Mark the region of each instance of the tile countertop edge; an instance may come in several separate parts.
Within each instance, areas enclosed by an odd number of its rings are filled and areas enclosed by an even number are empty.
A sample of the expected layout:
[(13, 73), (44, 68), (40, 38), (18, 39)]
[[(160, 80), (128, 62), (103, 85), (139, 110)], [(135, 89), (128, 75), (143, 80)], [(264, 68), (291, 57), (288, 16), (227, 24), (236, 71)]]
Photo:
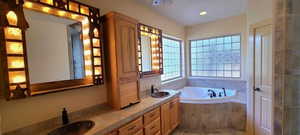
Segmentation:
[[(170, 90), (161, 90), (164, 91), (170, 92), (170, 96), (164, 98), (160, 98), (146, 97), (142, 99), (140, 103), (135, 105), (135, 106), (130, 107), (123, 110), (120, 110), (116, 113), (129, 113), (129, 114), (122, 119), (114, 122), (110, 125), (103, 128), (97, 128), (100, 123), (96, 120), (92, 120), (95, 119), (93, 118), (88, 119), (91, 120), (95, 121), (95, 125), (93, 129), (92, 129), (84, 135), (104, 135), (119, 128), (123, 125), (127, 124), (127, 123), (132, 121), (136, 119), (144, 114), (169, 101), (179, 96), (180, 95), (180, 91)], [(132, 111), (137, 111), (132, 113), (129, 112)], [(150, 102), (152, 103), (150, 104), (146, 104)], [(143, 109), (138, 109), (138, 108), (142, 108)]]

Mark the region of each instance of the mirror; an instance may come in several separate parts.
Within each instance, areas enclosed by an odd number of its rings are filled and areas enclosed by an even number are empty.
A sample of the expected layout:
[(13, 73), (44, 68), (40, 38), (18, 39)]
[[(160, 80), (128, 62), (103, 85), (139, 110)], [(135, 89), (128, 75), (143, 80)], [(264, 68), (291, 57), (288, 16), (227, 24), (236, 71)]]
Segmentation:
[(150, 77), (154, 75), (158, 75), (162, 74), (163, 70), (162, 55), (162, 31), (156, 28), (142, 24), (139, 24), (139, 30), (138, 28), (139, 38), (138, 50), (139, 62), (139, 68), (140, 76), (143, 77)]
[(148, 72), (152, 71), (152, 61), (151, 46), (151, 38), (148, 36), (141, 36), (141, 41), (142, 57), (142, 72)]
[(5, 23), (0, 23), (1, 59), (0, 64), (0, 79), (3, 83), (0, 86), (2, 93), (6, 100), (17, 99), (67, 90), (104, 84), (103, 63), (103, 46), (102, 21), (100, 17), (100, 11), (98, 8), (81, 3), (76, 0), (59, 1), (53, 0), (31, 0), (21, 1), (9, 0), (1, 3), (1, 6), (5, 7), (1, 13), (1, 21)]
[(69, 19), (54, 16), (30, 10), (25, 9), (24, 12), (26, 18), (30, 26), (26, 31), (27, 56), (28, 60), (28, 64), (30, 83), (34, 84), (67, 80), (83, 79), (85, 77), (84, 60), (84, 56), (82, 36), (82, 27), (81, 22)]

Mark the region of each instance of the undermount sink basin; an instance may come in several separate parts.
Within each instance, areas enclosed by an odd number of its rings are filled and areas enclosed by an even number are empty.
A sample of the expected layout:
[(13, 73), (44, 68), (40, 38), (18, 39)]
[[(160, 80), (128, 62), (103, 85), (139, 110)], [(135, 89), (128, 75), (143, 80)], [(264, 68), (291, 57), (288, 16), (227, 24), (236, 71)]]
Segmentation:
[(80, 121), (72, 123), (56, 129), (50, 132), (48, 135), (83, 135), (93, 127), (94, 127), (95, 123), (94, 122), (89, 120), (84, 120), (86, 121)]
[(151, 96), (155, 98), (161, 98), (169, 96), (171, 94), (168, 92), (154, 92), (156, 93), (152, 93)]

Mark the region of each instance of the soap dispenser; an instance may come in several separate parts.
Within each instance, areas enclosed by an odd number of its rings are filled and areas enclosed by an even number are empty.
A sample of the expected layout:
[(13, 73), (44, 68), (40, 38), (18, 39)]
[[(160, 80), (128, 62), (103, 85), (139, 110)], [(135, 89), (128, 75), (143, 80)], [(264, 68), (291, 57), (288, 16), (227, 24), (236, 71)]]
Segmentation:
[(68, 113), (66, 109), (67, 108), (63, 108), (62, 115), (62, 121), (63, 125), (65, 125), (69, 123)]

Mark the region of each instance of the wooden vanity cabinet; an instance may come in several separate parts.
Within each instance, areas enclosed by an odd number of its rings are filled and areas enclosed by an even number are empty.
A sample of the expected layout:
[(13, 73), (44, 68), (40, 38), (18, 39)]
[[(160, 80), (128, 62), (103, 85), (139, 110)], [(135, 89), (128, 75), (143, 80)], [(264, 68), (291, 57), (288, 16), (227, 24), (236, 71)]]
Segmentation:
[(144, 125), (145, 125), (144, 127), (145, 135), (155, 135), (159, 134), (160, 135), (161, 131), (161, 122), (160, 111), (160, 107), (157, 108), (151, 111), (146, 113), (145, 115), (144, 113)]
[(168, 135), (179, 125), (180, 121), (179, 114), (180, 114), (179, 105), (179, 98), (176, 98), (172, 100), (171, 101), (166, 103), (161, 106), (161, 116), (162, 130), (162, 135)]
[(108, 95), (108, 103), (115, 109), (121, 109), (131, 104), (136, 103), (140, 101), (139, 92), (139, 78), (137, 56), (137, 29), (138, 21), (134, 19), (116, 12), (110, 12), (104, 16), (104, 34), (105, 42), (106, 60)]
[(177, 127), (180, 122), (179, 116), (180, 112), (179, 107), (179, 99), (178, 97), (174, 99), (144, 114), (143, 115), (143, 116), (136, 119), (121, 127), (117, 130), (106, 135), (168, 135)]
[(143, 133), (143, 118), (141, 117), (127, 124), (119, 129), (119, 135), (140, 135), (141, 130)]

